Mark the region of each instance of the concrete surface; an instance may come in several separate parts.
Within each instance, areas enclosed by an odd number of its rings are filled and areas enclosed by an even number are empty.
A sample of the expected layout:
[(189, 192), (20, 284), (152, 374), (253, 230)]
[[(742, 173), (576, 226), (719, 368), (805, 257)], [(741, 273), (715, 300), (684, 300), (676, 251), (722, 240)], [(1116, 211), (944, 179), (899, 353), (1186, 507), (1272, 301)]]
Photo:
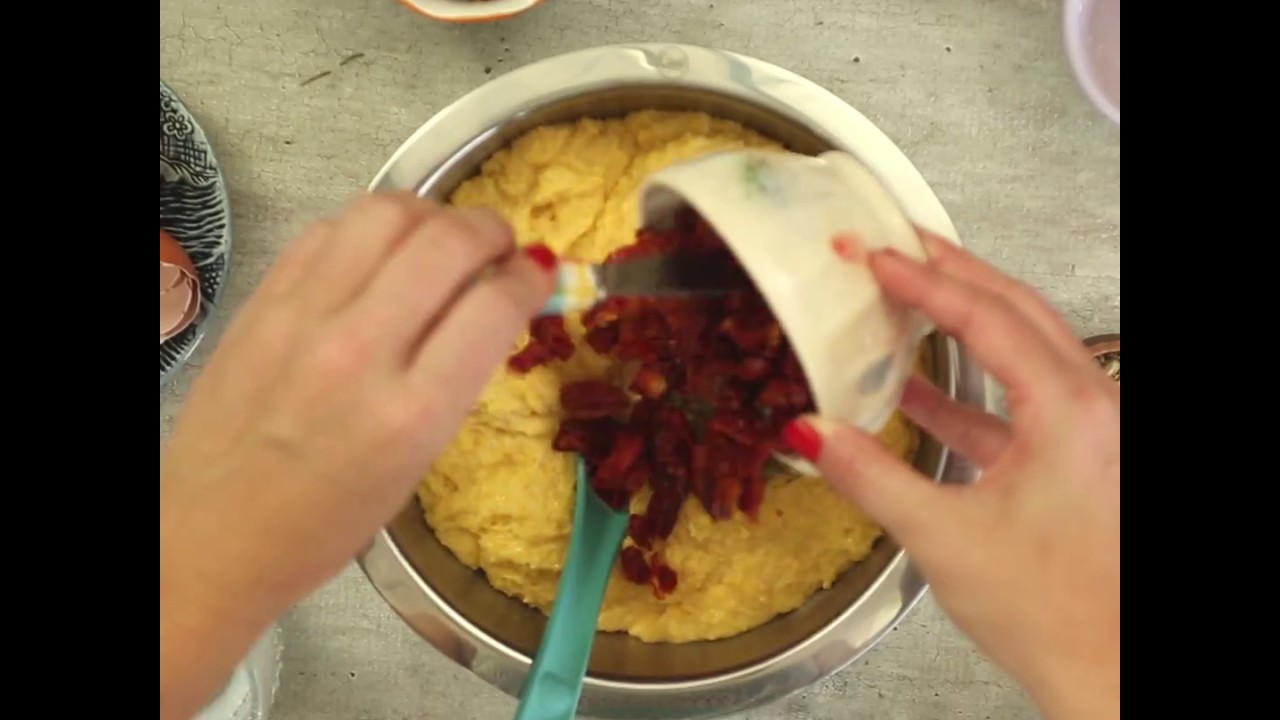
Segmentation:
[[(433, 113), (480, 82), (546, 55), (609, 42), (666, 40), (713, 45), (755, 55), (806, 75), (858, 107), (898, 142), (935, 187), (970, 248), (1042, 289), (1083, 335), (1120, 330), (1120, 133), (1089, 105), (1071, 77), (1060, 39), (1061, 3), (1044, 0), (717, 0), (657, 0), (645, 3), (608, 0), (552, 0), (524, 17), (488, 26), (447, 26), (418, 17), (391, 0), (160, 0), (160, 76), (185, 99), (211, 138), (232, 186), (235, 247), (223, 317), (243, 300), (283, 242), (309, 218), (330, 210), (366, 184), (396, 146)], [(287, 645), (283, 681), (273, 720), (460, 720), (510, 717), (515, 702), (451, 665), (406, 630), (353, 569), (297, 607), (284, 622)], [(743, 717), (758, 720), (787, 718), (1020, 720), (1037, 716), (1022, 694), (984, 661), (928, 602), (863, 663), (804, 693)], [(211, 337), (191, 364), (160, 396), (162, 442), (190, 379), (217, 340)]]

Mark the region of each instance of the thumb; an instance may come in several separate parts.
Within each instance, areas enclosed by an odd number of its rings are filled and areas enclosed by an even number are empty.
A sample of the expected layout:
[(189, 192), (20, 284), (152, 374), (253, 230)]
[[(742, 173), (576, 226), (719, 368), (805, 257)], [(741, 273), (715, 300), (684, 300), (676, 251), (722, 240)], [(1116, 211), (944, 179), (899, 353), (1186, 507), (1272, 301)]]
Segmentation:
[(938, 485), (919, 473), (892, 453), (876, 438), (849, 425), (812, 415), (795, 419), (784, 428), (783, 438), (792, 450), (814, 463), (835, 490), (879, 523), (910, 552), (914, 553), (947, 534), (945, 529), (955, 518), (951, 488)]

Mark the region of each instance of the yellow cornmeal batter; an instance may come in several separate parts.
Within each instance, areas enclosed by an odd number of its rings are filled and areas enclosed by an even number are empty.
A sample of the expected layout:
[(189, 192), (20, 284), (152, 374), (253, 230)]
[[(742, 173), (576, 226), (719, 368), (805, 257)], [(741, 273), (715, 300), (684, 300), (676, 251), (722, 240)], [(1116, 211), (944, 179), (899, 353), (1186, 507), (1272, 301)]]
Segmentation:
[[(545, 611), (551, 607), (568, 542), (574, 501), (573, 458), (550, 447), (559, 423), (558, 393), (561, 382), (600, 377), (618, 370), (583, 343), (580, 319), (573, 317), (566, 323), (578, 347), (571, 361), (538, 367), (525, 376), (502, 369), (493, 379), (454, 442), (435, 463), (418, 491), (428, 522), (442, 542), (466, 565), (483, 569), (493, 587)], [(756, 523), (737, 512), (731, 520), (713, 521), (695, 498), (688, 499), (662, 554), (679, 575), (676, 592), (659, 601), (648, 586), (632, 585), (615, 566), (598, 623), (602, 631), (624, 631), (644, 641), (680, 643), (738, 635), (798, 606), (820, 588), (828, 588), (845, 568), (865, 557), (882, 530), (816, 478), (790, 477), (771, 479)], [(562, 256), (595, 262), (635, 240), (638, 186), (647, 175), (669, 164), (719, 150), (778, 145), (738, 125), (702, 114), (644, 111), (614, 120), (589, 120), (534, 129), (485, 163), (480, 174), (457, 188), (452, 205), (491, 207), (512, 222), (521, 245), (541, 241)], [(881, 436), (902, 457), (910, 457), (918, 443), (915, 430), (900, 416), (894, 417)], [(647, 495), (635, 500), (636, 510), (645, 506)]]

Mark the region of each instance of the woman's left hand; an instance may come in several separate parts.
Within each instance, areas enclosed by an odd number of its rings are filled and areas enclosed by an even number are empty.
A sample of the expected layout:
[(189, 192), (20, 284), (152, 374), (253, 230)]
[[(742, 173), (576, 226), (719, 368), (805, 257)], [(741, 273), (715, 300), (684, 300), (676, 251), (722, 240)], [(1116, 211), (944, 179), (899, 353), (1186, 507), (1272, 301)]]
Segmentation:
[[(228, 644), (232, 664), (276, 614), (339, 571), (408, 500), (421, 474), (452, 437), (483, 388), (552, 291), (554, 258), (544, 247), (517, 253), (511, 229), (488, 211), (447, 209), (408, 194), (365, 194), (335, 218), (314, 224), (290, 244), (230, 325), (220, 345), (193, 386), (160, 461), (161, 715), (165, 717), (166, 621), (172, 645), (180, 639)], [(202, 622), (218, 627), (218, 637), (205, 637)], [(227, 637), (228, 622), (245, 630)], [(496, 271), (480, 280), (476, 275), (493, 265)]]

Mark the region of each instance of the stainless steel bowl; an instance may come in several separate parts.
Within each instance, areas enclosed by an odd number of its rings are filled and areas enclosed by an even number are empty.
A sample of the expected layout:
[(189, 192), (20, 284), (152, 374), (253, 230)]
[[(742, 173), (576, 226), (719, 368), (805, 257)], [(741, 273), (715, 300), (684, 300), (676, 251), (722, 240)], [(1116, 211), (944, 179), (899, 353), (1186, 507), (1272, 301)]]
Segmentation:
[[(741, 122), (799, 152), (814, 154), (833, 148), (851, 152), (877, 173), (917, 223), (953, 237), (955, 229), (934, 193), (899, 149), (866, 118), (832, 94), (793, 73), (754, 59), (727, 52), (684, 45), (638, 44), (593, 48), (541, 61), (489, 82), (436, 114), (399, 148), (371, 184), (372, 191), (414, 189), (420, 196), (444, 198), (498, 148), (535, 126), (590, 116), (614, 116), (641, 109), (697, 110)], [(848, 570), (830, 590), (820, 591), (797, 610), (731, 639), (682, 645), (647, 644), (619, 634), (602, 633), (596, 638), (579, 712), (600, 718), (701, 718), (727, 714), (771, 701), (818, 681), (856, 660), (908, 613), (928, 589), (923, 577), (892, 539), (885, 538), (866, 560)], [(518, 696), (544, 626), (544, 615), (493, 589), (481, 573), (466, 568), (436, 540), (415, 501), (378, 535), (359, 563), (376, 588), (405, 621), (442, 652), (510, 695)], [(932, 337), (934, 379), (954, 397), (979, 406), (985, 402), (984, 375), (951, 339)], [(923, 473), (942, 482), (965, 483), (975, 478), (973, 468), (926, 437), (914, 463)]]

